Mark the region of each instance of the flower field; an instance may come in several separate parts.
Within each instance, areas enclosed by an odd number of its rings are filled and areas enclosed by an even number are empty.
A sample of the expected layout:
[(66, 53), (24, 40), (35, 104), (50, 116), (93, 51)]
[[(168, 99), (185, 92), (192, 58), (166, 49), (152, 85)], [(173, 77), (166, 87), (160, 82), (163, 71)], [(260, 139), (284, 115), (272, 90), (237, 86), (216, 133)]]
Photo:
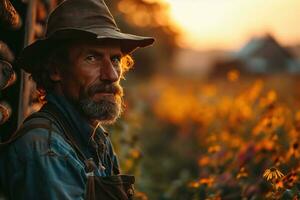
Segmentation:
[(299, 163), (300, 155), (300, 98), (299, 81), (296, 76), (284, 75), (265, 77), (244, 77), (235, 72), (229, 72), (226, 77), (204, 80), (177, 78), (156, 77), (146, 82), (130, 83), (124, 88), (127, 92), (125, 113), (123, 118), (115, 129), (120, 134), (113, 134), (114, 141), (120, 142), (115, 151), (119, 152), (122, 167), (126, 173), (135, 173), (137, 180), (138, 196), (142, 199), (178, 199), (187, 200), (210, 199), (298, 199), (300, 195), (300, 167)]

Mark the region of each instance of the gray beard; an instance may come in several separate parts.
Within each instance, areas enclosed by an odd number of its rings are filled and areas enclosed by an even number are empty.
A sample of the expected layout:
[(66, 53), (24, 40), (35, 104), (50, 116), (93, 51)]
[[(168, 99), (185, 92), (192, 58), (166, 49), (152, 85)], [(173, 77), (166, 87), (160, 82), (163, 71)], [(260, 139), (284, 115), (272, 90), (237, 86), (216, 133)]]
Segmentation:
[(80, 110), (81, 109), (83, 115), (85, 115), (87, 119), (94, 120), (96, 120), (103, 124), (111, 124), (115, 122), (120, 116), (122, 111), (122, 102), (121, 98), (116, 100), (116, 102), (112, 102), (107, 100), (102, 100), (98, 102), (93, 101), (89, 98), (79, 99)]

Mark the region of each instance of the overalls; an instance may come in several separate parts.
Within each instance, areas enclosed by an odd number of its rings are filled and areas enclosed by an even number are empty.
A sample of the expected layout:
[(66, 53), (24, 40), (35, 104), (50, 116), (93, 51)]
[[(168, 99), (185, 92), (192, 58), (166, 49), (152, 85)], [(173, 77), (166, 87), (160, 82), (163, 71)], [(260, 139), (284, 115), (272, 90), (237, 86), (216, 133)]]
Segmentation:
[[(52, 123), (54, 123), (62, 130), (62, 136), (72, 147), (75, 151), (80, 160), (84, 163), (87, 179), (85, 197), (86, 200), (132, 200), (134, 195), (134, 190), (133, 185), (135, 181), (134, 176), (125, 175), (121, 175), (114, 173), (114, 175), (105, 177), (96, 176), (94, 172), (97, 170), (97, 166), (93, 160), (94, 159), (87, 159), (78, 146), (72, 136), (72, 130), (66, 119), (56, 107), (54, 104), (48, 103), (43, 106), (41, 110), (33, 114), (25, 120), (24, 125), (9, 140), (1, 144), (1, 146), (9, 144), (30, 130), (34, 128), (43, 128), (48, 130), (51, 137)], [(26, 121), (28, 121), (33, 118), (43, 118), (47, 119), (51, 123), (40, 123), (30, 124), (26, 125)], [(51, 154), (51, 150), (47, 153)]]

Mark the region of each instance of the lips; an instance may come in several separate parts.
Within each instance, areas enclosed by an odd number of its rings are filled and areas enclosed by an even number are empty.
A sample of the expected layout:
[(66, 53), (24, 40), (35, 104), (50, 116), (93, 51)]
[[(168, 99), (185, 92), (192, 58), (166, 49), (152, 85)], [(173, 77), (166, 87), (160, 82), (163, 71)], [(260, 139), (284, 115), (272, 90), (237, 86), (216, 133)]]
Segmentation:
[(92, 98), (93, 98), (93, 100), (97, 102), (97, 101), (106, 100), (110, 101), (115, 102), (115, 94), (113, 93), (101, 92), (97, 92), (99, 93), (95, 93)]
[(91, 96), (93, 96), (97, 94), (112, 95), (120, 94), (122, 93), (121, 90), (120, 86), (112, 84), (108, 85), (96, 84), (98, 85), (94, 85), (89, 88), (88, 93)]

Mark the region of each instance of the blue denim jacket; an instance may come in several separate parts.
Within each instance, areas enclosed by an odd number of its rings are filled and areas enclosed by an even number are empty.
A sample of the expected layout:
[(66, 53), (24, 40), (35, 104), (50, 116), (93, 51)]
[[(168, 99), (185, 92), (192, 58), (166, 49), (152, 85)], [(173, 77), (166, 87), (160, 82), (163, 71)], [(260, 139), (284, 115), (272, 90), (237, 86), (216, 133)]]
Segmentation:
[[(71, 200), (84, 199), (87, 176), (84, 164), (78, 157), (74, 149), (65, 140), (62, 136), (61, 130), (56, 125), (52, 124), (53, 129), (49, 135), (49, 129), (39, 128), (32, 129), (18, 139), (7, 148), (0, 155), (0, 185), (2, 190), (9, 199), (16, 200), (42, 200)], [(97, 158), (94, 141), (89, 139), (94, 129), (79, 114), (69, 102), (62, 96), (50, 94), (46, 97), (48, 102), (55, 104), (62, 112), (73, 127), (77, 131), (72, 134), (79, 145), (86, 158)], [(99, 162), (102, 166), (94, 173), (98, 176), (110, 176), (119, 171), (119, 165), (110, 140), (110, 139), (101, 127), (96, 130), (97, 139), (101, 139), (105, 147), (101, 154)], [(35, 123), (39, 120), (45, 120), (33, 118), (27, 123)], [(48, 153), (51, 148), (51, 154)]]

